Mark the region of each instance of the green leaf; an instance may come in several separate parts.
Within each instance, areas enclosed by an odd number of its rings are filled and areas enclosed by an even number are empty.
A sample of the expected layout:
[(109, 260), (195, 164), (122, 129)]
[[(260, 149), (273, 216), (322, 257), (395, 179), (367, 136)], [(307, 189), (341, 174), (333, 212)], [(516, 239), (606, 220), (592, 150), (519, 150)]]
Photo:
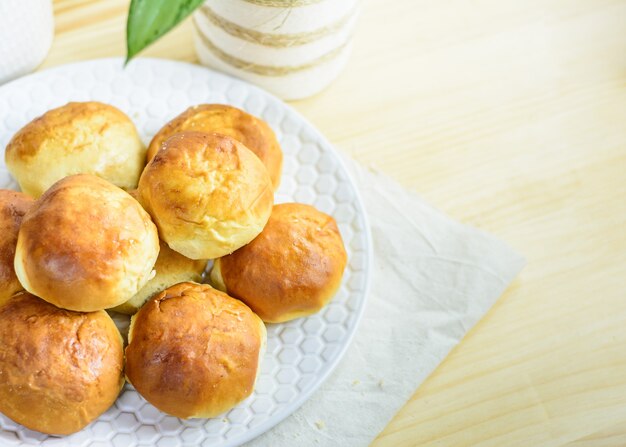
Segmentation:
[(125, 64), (129, 62), (131, 58), (165, 34), (178, 24), (202, 4), (204, 0), (132, 0), (130, 5), (127, 23), (127, 54)]

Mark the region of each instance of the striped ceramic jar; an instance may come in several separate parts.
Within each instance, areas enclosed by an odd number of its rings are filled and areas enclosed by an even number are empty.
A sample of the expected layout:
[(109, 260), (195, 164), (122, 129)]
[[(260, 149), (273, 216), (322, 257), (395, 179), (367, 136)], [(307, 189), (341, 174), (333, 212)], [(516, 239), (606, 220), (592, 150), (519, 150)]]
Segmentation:
[(310, 96), (320, 91), (336, 78), (346, 63), (351, 49), (351, 39), (356, 22), (360, 0), (206, 0), (194, 15), (196, 49), (200, 60), (204, 64), (257, 84), (284, 99), (297, 99)]

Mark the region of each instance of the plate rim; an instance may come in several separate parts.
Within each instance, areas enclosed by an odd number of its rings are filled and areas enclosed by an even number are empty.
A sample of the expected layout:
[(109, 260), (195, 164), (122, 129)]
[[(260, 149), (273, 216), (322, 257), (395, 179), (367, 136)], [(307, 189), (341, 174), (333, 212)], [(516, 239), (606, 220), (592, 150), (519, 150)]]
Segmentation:
[[(355, 201), (364, 225), (365, 245), (364, 250), (367, 254), (364, 266), (362, 271), (365, 276), (362, 301), (360, 306), (355, 313), (356, 317), (353, 328), (348, 334), (342, 346), (338, 349), (338, 353), (327, 369), (321, 374), (317, 375), (317, 380), (311, 388), (299, 394), (294, 400), (284, 407), (282, 412), (273, 417), (248, 430), (237, 439), (227, 440), (223, 445), (232, 447), (246, 443), (268, 432), (293, 414), (309, 400), (329, 378), (343, 359), (348, 349), (351, 345), (358, 330), (369, 298), (371, 289), (373, 258), (373, 244), (369, 220), (363, 198), (352, 173), (347, 166), (341, 152), (324, 136), (320, 130), (290, 104), (262, 88), (230, 74), (224, 73), (199, 64), (186, 61), (155, 57), (137, 57), (129, 62), (128, 67), (134, 63), (157, 64), (165, 64), (184, 67), (186, 69), (205, 71), (207, 75), (226, 78), (231, 82), (242, 84), (248, 89), (253, 90), (279, 103), (290, 114), (295, 116), (309, 128), (317, 141), (330, 149), (354, 190)], [(89, 59), (48, 67), (12, 80), (0, 86), (0, 96), (5, 91), (11, 89), (14, 85), (29, 79), (38, 78), (44, 78), (50, 73), (98, 63), (104, 63), (117, 64), (125, 69), (123, 57), (105, 57)], [(2, 148), (3, 154), (6, 148)]]

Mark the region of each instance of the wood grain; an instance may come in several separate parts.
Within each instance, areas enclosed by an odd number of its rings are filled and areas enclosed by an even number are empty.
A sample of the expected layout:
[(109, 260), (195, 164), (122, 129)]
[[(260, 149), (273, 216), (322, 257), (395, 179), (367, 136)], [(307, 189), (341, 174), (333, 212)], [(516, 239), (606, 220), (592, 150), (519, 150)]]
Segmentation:
[[(319, 96), (293, 104), (339, 147), (365, 163), (374, 164), (452, 216), (498, 235), (528, 257), (528, 267), (492, 310), (424, 384), (372, 445), (377, 446), (558, 446), (595, 447), (626, 446), (626, 0), (394, 0), (370, 0), (365, 3), (350, 64), (337, 81)], [(85, 59), (124, 54), (125, 0), (55, 0), (57, 36), (44, 67)], [(188, 21), (147, 51), (146, 55), (196, 61)]]

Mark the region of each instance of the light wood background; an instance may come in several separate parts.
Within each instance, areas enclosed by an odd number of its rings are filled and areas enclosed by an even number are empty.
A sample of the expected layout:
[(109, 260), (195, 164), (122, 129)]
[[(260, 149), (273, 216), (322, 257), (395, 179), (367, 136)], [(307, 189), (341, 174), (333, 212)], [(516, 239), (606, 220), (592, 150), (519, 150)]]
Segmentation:
[[(432, 375), (376, 440), (373, 446), (562, 446), (591, 447), (626, 446), (626, 0), (366, 0), (351, 63), (339, 79), (324, 94), (293, 104), (338, 146), (366, 164), (373, 164), (455, 218), (489, 231), (505, 240), (528, 258), (528, 266), (487, 316)], [(44, 67), (85, 59), (123, 54), (127, 0), (55, 0), (56, 39)], [(195, 62), (191, 38), (191, 23), (187, 22), (143, 54)]]

